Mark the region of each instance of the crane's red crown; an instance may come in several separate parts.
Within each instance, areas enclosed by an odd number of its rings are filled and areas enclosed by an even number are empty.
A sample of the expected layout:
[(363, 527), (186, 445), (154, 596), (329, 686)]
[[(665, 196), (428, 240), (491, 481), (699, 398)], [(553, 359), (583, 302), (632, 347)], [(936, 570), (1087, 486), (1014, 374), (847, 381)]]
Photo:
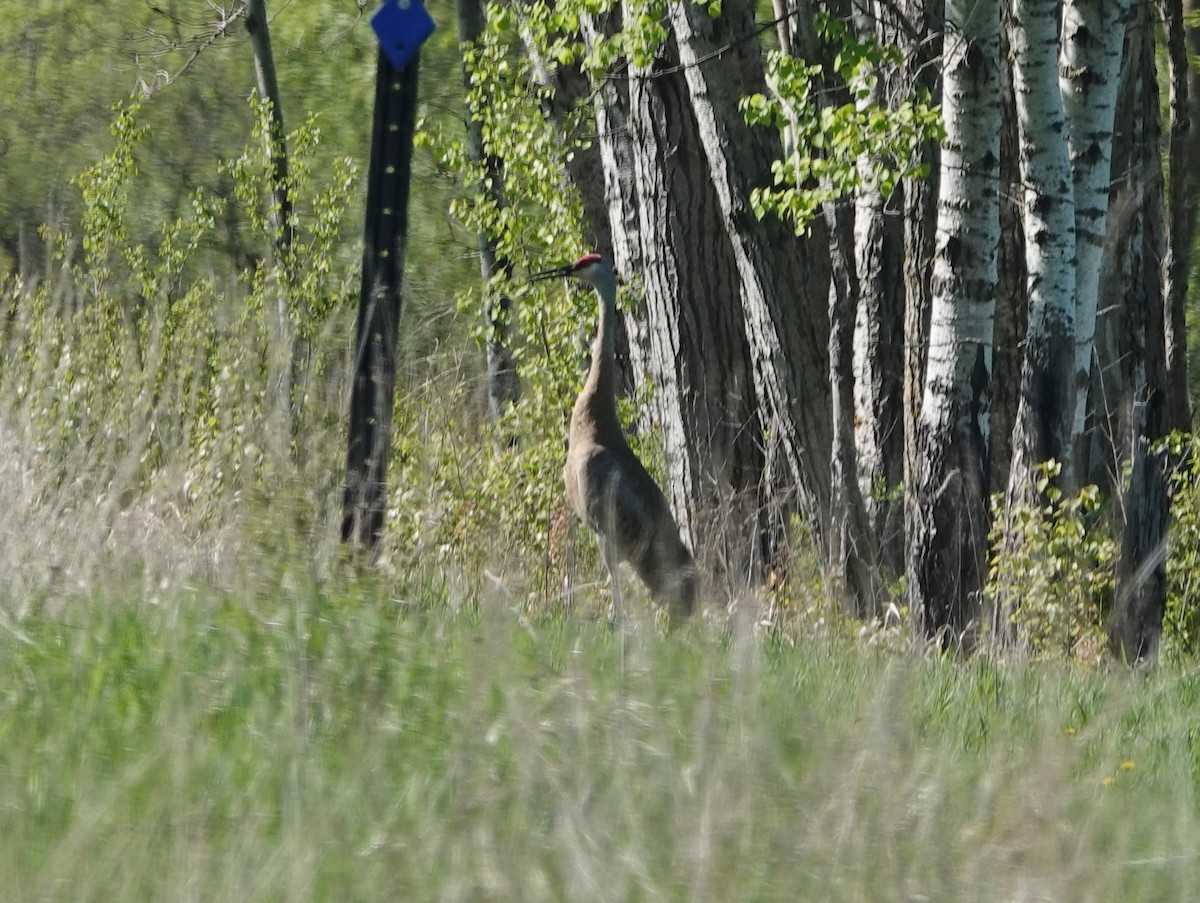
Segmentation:
[(601, 260), (601, 255), (594, 253), (588, 253), (580, 257), (572, 267), (572, 271), (577, 271), (587, 267)]
[(573, 264), (559, 266), (533, 274), (530, 278), (531, 281), (536, 281), (553, 278), (560, 278), (568, 276), (582, 276), (582, 272), (594, 264), (602, 261), (602, 257), (594, 252), (582, 256)]

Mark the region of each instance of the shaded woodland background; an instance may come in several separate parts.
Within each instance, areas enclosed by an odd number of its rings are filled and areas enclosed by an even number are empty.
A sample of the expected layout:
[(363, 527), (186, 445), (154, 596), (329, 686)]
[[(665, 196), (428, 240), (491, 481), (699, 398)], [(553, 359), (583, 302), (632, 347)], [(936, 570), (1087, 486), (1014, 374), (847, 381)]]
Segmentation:
[[(712, 607), (751, 598), (771, 626), (836, 616), (875, 631), (903, 627), (953, 643), (1010, 642), (1044, 655), (1154, 657), (1163, 625), (1171, 649), (1190, 655), (1198, 641), (1190, 564), (1198, 549), (1193, 456), (1189, 417), (1185, 327), (1194, 262), (1196, 147), (1195, 11), (1183, 3), (845, 4), (776, 3), (469, 4), (432, 11), (441, 26), (422, 56), (421, 105), (386, 543), (381, 558), (397, 572), (439, 564), (534, 608), (601, 608), (594, 549), (564, 509), (559, 482), (563, 433), (595, 311), (590, 296), (526, 286), (526, 273), (594, 248), (613, 258), (626, 283), (626, 419), (712, 578)], [(272, 141), (272, 117), (250, 98), (258, 84), (242, 7), (129, 2), (9, 4), (0, 61), (0, 269), (6, 276), (0, 402), (4, 441), (30, 466), (19, 493), (45, 521), (81, 511), (75, 536), (9, 542), (7, 583), (20, 599), (61, 581), (86, 581), (124, 548), (171, 531), (188, 552), (156, 567), (219, 570), (226, 544), (269, 521), (267, 541), (335, 549), (350, 332), (361, 248), (361, 206), (376, 51), (365, 7), (353, 2), (269, 7), (285, 142)], [(1119, 33), (1109, 125), (1085, 103), (1092, 145), (1071, 149), (1048, 116), (1023, 112), (1057, 88), (1063, 8), (1106, 35)], [(1079, 334), (1049, 329), (1089, 283), (1100, 316), (1079, 378)], [(1060, 181), (1107, 157), (1100, 234), (1086, 232), (1084, 186)], [(1070, 194), (1072, 247), (1037, 256), (1040, 219)], [(278, 188), (295, 206), (291, 250), (279, 248)], [(1069, 291), (1035, 268), (1049, 260), (1072, 273)], [(283, 187), (273, 165), (281, 149), (291, 164)], [(287, 511), (287, 530), (263, 510)], [(1032, 152), (1057, 152), (1057, 170)]]

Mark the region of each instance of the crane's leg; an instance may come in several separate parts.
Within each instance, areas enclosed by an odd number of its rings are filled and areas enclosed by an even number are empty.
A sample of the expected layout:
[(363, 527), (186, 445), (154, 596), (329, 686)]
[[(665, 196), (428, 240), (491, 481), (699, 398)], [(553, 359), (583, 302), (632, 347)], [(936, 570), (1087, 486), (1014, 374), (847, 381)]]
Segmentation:
[(622, 613), (622, 603), (619, 573), (619, 557), (614, 544), (601, 538), (600, 542), (601, 550), (610, 574), (612, 601), (612, 611), (611, 622), (617, 633), (619, 645), (619, 672), (623, 682), (625, 671), (625, 632), (623, 628)]
[(602, 538), (598, 541), (610, 576), (612, 603), (612, 622), (620, 623), (622, 616), (622, 604), (619, 574), (619, 561), (614, 544)]

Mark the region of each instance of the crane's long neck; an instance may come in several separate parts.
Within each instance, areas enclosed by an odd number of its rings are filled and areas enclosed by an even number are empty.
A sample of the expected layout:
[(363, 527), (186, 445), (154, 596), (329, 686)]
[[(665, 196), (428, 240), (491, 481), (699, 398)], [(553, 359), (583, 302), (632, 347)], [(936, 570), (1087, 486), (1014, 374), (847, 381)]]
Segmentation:
[(577, 405), (577, 415), (582, 406), (596, 424), (613, 425), (618, 424), (614, 396), (616, 380), (615, 354), (617, 319), (615, 278), (606, 273), (596, 277), (593, 284), (599, 301), (599, 319), (597, 335), (592, 348), (592, 359), (587, 379)]

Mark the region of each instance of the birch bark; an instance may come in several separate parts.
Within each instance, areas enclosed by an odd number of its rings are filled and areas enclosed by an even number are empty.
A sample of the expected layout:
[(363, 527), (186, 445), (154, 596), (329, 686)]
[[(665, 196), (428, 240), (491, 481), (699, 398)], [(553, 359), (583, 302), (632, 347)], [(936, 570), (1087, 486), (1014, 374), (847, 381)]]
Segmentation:
[[(1129, 0), (1066, 0), (1063, 6), (1059, 83), (1067, 126), (1074, 199), (1076, 256), (1075, 357), (1075, 407), (1072, 437), (1077, 446), (1083, 437), (1093, 356), (1099, 291), (1108, 211), (1114, 121)], [(1075, 448), (1076, 467), (1083, 464), (1082, 448)]]
[(1011, 37), (1013, 58), (1013, 79), (1020, 132), (1020, 150), (1029, 313), (1009, 485), (1009, 505), (1031, 502), (1033, 468), (1050, 458), (1062, 462), (1062, 485), (1069, 489), (1075, 481), (1072, 457), (1077, 391), (1075, 359), (1076, 239), (1074, 188), (1068, 151), (1067, 127), (1058, 77), (1058, 5), (1056, 0), (1013, 0)]
[[(903, 382), (904, 284), (902, 279), (904, 227), (902, 216), (905, 195), (900, 187), (887, 199), (869, 180), (872, 162), (865, 154), (858, 164), (867, 187), (860, 189), (855, 202), (855, 261), (860, 282), (854, 337), (854, 362), (855, 440), (858, 462), (858, 477), (870, 526), (878, 541), (880, 563), (895, 574), (903, 568), (902, 507), (890, 491), (903, 482)], [(876, 38), (887, 44), (895, 44), (902, 34), (895, 9), (889, 4), (873, 2), (856, 15), (856, 27), (861, 39)], [(884, 107), (910, 93), (902, 91), (899, 78), (883, 66), (868, 102)]]
[(951, 0), (946, 4), (942, 110), (947, 134), (942, 144), (936, 254), (934, 259), (928, 357), (917, 434), (913, 516), (908, 539), (909, 603), (928, 635), (948, 632), (961, 637), (976, 614), (986, 561), (988, 412), (999, 229), (999, 158), (1000, 108), (998, 4)]

